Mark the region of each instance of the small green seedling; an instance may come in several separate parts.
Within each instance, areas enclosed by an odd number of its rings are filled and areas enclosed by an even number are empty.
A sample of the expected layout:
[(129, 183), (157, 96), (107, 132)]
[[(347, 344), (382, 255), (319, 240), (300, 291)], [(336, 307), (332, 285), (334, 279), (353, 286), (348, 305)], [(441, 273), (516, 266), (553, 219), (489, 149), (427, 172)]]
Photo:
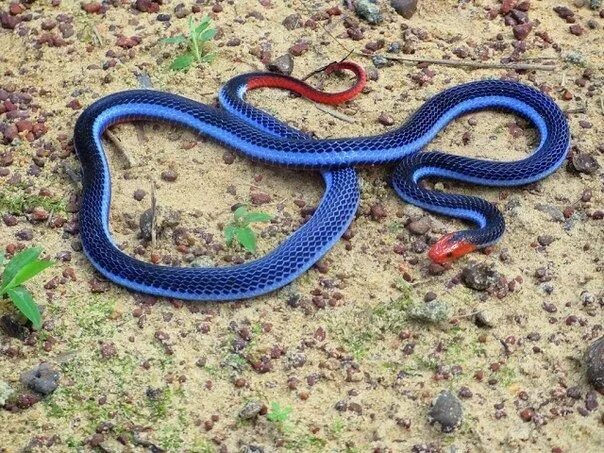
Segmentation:
[(270, 411), (267, 415), (267, 420), (275, 423), (282, 424), (288, 420), (289, 416), (293, 410), (291, 406), (281, 407), (279, 403), (275, 402), (272, 402)]
[[(31, 321), (35, 329), (39, 329), (42, 324), (41, 315), (39, 309), (32, 296), (27, 289), (22, 286), (22, 284), (47, 268), (53, 265), (52, 261), (38, 259), (42, 250), (39, 246), (24, 250), (15, 256), (4, 266), (0, 289), (0, 298), (7, 296), (23, 314), (27, 318)], [(5, 258), (3, 254), (0, 254), (0, 266), (3, 266)]]
[(187, 44), (187, 51), (173, 60), (170, 66), (171, 70), (182, 71), (186, 71), (195, 63), (211, 63), (215, 57), (214, 53), (208, 51), (207, 46), (208, 42), (213, 39), (216, 34), (217, 30), (210, 27), (211, 23), (211, 19), (206, 16), (198, 23), (194, 22), (192, 17), (189, 18), (188, 29), (189, 27), (189, 37), (183, 34), (172, 37), (162, 39), (161, 42), (169, 44)]
[(226, 242), (229, 247), (233, 242), (235, 240), (249, 252), (256, 252), (256, 237), (254, 231), (250, 228), (250, 224), (256, 222), (267, 222), (271, 220), (272, 216), (263, 212), (248, 212), (245, 205), (237, 208), (234, 213), (234, 220), (225, 226), (224, 231)]

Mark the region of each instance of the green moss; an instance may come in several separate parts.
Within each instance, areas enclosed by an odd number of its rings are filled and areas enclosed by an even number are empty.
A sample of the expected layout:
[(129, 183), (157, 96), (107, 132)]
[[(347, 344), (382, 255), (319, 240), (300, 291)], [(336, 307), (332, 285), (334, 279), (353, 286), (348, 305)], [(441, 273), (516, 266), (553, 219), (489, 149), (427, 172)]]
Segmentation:
[(26, 211), (39, 206), (49, 212), (58, 213), (62, 214), (66, 212), (66, 201), (62, 199), (47, 197), (26, 193), (22, 190), (7, 187), (3, 187), (0, 193), (0, 211), (17, 215), (21, 215)]
[(163, 418), (167, 415), (172, 403), (172, 392), (170, 388), (166, 388), (159, 390), (155, 391), (155, 396), (151, 397), (147, 396), (146, 403), (151, 413), (151, 417), (155, 419), (159, 419)]

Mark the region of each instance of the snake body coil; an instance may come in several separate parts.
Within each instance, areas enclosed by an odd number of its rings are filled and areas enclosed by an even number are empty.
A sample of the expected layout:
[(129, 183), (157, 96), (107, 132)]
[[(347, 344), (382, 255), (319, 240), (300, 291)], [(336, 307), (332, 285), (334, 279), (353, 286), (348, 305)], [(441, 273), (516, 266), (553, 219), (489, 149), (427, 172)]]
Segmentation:
[[(238, 75), (224, 86), (219, 96), (223, 109), (217, 109), (177, 95), (147, 90), (133, 90), (116, 93), (96, 101), (83, 112), (76, 123), (74, 142), (83, 170), (83, 195), (80, 213), (80, 229), (84, 251), (97, 270), (114, 282), (140, 292), (189, 300), (235, 300), (263, 294), (289, 283), (320, 259), (339, 238), (350, 224), (358, 207), (359, 193), (354, 165), (398, 162), (393, 178), (393, 185), (398, 194), (408, 202), (439, 213), (469, 220), (479, 227), (447, 235), (434, 245), (430, 252), (431, 259), (442, 262), (496, 242), (504, 232), (503, 217), (493, 205), (477, 198), (425, 190), (417, 184), (423, 177), (436, 176), (489, 186), (513, 186), (534, 182), (555, 171), (564, 162), (569, 146), (570, 135), (566, 118), (551, 98), (536, 90), (518, 83), (494, 80), (474, 82), (447, 89), (430, 99), (402, 126), (384, 134), (368, 137), (320, 140), (312, 139), (242, 100), (246, 90), (269, 86), (289, 89), (319, 102), (337, 103), (357, 95), (364, 83), (364, 71), (352, 63), (340, 63), (328, 69), (347, 69), (355, 72), (360, 81), (350, 90), (337, 94), (321, 93), (291, 77), (260, 73)], [(250, 263), (223, 268), (189, 268), (152, 265), (132, 258), (120, 251), (111, 240), (108, 225), (111, 190), (109, 169), (101, 142), (103, 131), (115, 123), (135, 120), (162, 121), (188, 127), (258, 161), (286, 167), (322, 170), (326, 186), (325, 194), (311, 219), (271, 253)], [(433, 152), (417, 153), (452, 120), (464, 114), (485, 109), (499, 109), (516, 113), (531, 121), (539, 131), (540, 141), (536, 150), (525, 159), (509, 162), (482, 160)]]

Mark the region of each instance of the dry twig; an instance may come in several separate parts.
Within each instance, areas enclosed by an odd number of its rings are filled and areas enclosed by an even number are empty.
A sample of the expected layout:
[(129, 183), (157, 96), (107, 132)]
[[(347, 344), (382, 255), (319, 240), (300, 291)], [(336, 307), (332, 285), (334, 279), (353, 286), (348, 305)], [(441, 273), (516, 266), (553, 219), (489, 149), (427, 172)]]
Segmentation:
[[(400, 57), (381, 55), (385, 59), (394, 61), (414, 63), (423, 63), (436, 64), (457, 67), (466, 67), (480, 69), (497, 69), (520, 70), (535, 70), (552, 71), (556, 70), (556, 66), (552, 65), (521, 63), (511, 63), (507, 64), (503, 63), (486, 63), (461, 60), (437, 59), (414, 57)], [(353, 52), (357, 55), (370, 58), (374, 55), (368, 55), (358, 52)]]

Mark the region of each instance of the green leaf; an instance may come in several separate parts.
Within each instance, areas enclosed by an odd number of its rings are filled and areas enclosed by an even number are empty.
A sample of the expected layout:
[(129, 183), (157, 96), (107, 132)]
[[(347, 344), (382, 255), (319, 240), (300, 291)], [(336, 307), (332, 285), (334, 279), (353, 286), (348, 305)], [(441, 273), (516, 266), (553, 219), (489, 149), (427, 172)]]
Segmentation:
[(243, 206), (239, 206), (234, 212), (234, 217), (236, 221), (240, 220), (241, 219), (247, 215), (247, 206), (245, 205), (241, 205)]
[(225, 238), (227, 245), (231, 245), (232, 242), (237, 230), (237, 226), (233, 224), (230, 224), (225, 226), (224, 230)]
[(42, 324), (41, 315), (38, 307), (31, 295), (24, 287), (19, 286), (19, 287), (8, 289), (7, 292), (10, 298), (16, 306), (23, 314), (28, 319), (32, 322), (34, 328), (39, 329)]
[(28, 263), (21, 268), (15, 275), (12, 280), (5, 284), (4, 288), (6, 289), (13, 288), (19, 286), (23, 283), (36, 275), (41, 272), (45, 269), (53, 265), (53, 262), (46, 260), (37, 260)]
[(5, 256), (3, 252), (0, 252), (0, 266), (2, 266), (3, 265), (5, 260)]
[(190, 54), (185, 54), (178, 57), (171, 63), (170, 68), (174, 70), (184, 70), (189, 68), (193, 62), (194, 60), (194, 55)]
[(243, 220), (248, 223), (257, 222), (266, 222), (270, 221), (272, 218), (270, 214), (262, 212), (250, 212), (252, 213), (248, 213), (244, 216)]
[(196, 26), (194, 30), (195, 33), (199, 33), (205, 29), (207, 28), (211, 21), (210, 17), (206, 16), (204, 16)]
[(164, 38), (160, 41), (163, 43), (172, 44), (179, 44), (187, 41), (187, 38), (183, 35), (179, 35), (172, 37)]
[(204, 33), (197, 34), (197, 39), (200, 41), (206, 42), (211, 40), (212, 39), (213, 39), (217, 32), (217, 30), (215, 29), (209, 29), (202, 32)]
[(235, 233), (237, 239), (240, 244), (247, 250), (251, 252), (255, 252), (256, 248), (256, 238), (254, 233), (251, 229), (247, 227), (238, 228)]
[(20, 271), (22, 267), (31, 262), (36, 260), (42, 251), (41, 247), (33, 247), (24, 250), (18, 254), (13, 257), (6, 266), (3, 275), (2, 284), (2, 288), (6, 287), (7, 283), (13, 280), (16, 274)]
[(209, 63), (213, 62), (216, 57), (216, 53), (209, 53), (207, 54), (202, 56), (201, 58), (201, 62), (208, 63)]

